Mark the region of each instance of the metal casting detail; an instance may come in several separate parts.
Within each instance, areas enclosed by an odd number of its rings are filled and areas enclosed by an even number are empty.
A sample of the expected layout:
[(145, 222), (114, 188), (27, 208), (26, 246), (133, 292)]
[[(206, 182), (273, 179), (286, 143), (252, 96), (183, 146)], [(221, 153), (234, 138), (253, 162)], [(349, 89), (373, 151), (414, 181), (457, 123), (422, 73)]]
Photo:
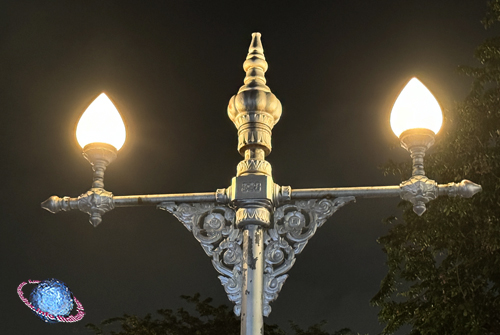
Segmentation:
[(102, 222), (102, 215), (114, 209), (113, 194), (101, 188), (93, 188), (85, 193), (79, 196), (77, 201), (79, 210), (86, 213), (90, 215), (90, 219), (89, 220), (93, 225), (95, 227)]
[(43, 202), (41, 203), (41, 207), (52, 213), (57, 213), (61, 211), (69, 211), (73, 209), (72, 204), (76, 199), (65, 196), (61, 198), (55, 195), (50, 197)]
[(264, 294), (264, 300), (263, 315), (268, 316), (271, 311), (270, 303), (277, 299), (279, 293), (288, 275), (286, 273), (291, 269), (295, 262), (295, 254), (301, 253), (311, 237), (315, 234), (316, 230), (324, 224), (326, 220), (334, 214), (338, 209), (351, 202), (355, 201), (354, 197), (350, 196), (333, 199), (305, 200), (294, 201), (279, 207), (274, 211), (274, 227), (266, 232), (264, 239), (265, 245)]
[(101, 216), (115, 208), (113, 194), (101, 188), (91, 188), (90, 190), (76, 198), (52, 196), (43, 202), (42, 202), (41, 207), (52, 213), (56, 213), (60, 211), (67, 211), (75, 209), (79, 209), (81, 211), (90, 215), (89, 222), (95, 227), (103, 221)]
[(240, 315), (241, 311), (242, 271), (242, 242), (241, 231), (235, 227), (235, 211), (227, 206), (213, 203), (194, 203), (190, 204), (184, 203), (178, 204), (171, 202), (165, 202), (158, 205), (157, 208), (167, 211), (174, 215), (193, 235), (200, 243), (203, 249), (208, 256), (212, 258), (213, 267), (222, 275), (217, 278), (219, 278), (228, 296), (229, 300), (235, 304), (234, 311), (235, 315)]
[(256, 224), (268, 226), (271, 222), (271, 215), (268, 209), (261, 207), (254, 208), (239, 208), (236, 213), (236, 222), (237, 226), (248, 224)]
[(226, 189), (217, 189), (215, 194), (216, 200), (219, 203), (227, 203), (229, 200), (226, 194)]
[(481, 186), (468, 180), (463, 180), (459, 183), (452, 182), (447, 184), (445, 188), (446, 194), (451, 197), (455, 197), (457, 196), (465, 198), (471, 198), (475, 194), (482, 190)]
[(237, 176), (239, 176), (243, 174), (254, 173), (259, 173), (271, 176), (272, 172), (272, 168), (270, 163), (264, 160), (250, 159), (248, 160), (244, 160), (240, 162), (237, 166)]
[(285, 203), (290, 201), (291, 200), (291, 196), (292, 190), (290, 186), (281, 186), (279, 190), (279, 195), (278, 202), (281, 203)]
[(239, 89), (238, 93), (230, 99), (227, 110), (229, 117), (238, 130), (238, 150), (243, 156), (246, 149), (253, 147), (257, 147), (264, 150), (268, 155), (271, 151), (271, 139), (272, 129), (281, 117), (282, 109), (281, 103), (266, 85), (265, 71), (269, 68), (265, 58), (260, 37), (261, 33), (253, 33), (252, 40), (246, 60), (243, 65), (246, 75), (243, 86)]
[(420, 175), (416, 175), (407, 180), (400, 184), (401, 192), (401, 198), (405, 200), (410, 201), (413, 205), (413, 209), (416, 214), (420, 216), (425, 212), (426, 208), (425, 204), (432, 200), (436, 199), (439, 190), (438, 185), (435, 181), (430, 179), (425, 176)]

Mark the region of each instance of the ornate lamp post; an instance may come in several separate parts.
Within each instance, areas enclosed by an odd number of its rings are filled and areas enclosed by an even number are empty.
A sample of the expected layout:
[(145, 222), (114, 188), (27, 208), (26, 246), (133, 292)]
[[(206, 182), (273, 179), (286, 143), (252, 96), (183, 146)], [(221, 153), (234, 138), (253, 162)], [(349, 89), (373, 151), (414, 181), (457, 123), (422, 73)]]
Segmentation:
[(281, 103), (266, 85), (264, 74), (268, 67), (264, 55), (259, 33), (254, 33), (247, 57), (243, 65), (246, 74), (244, 84), (230, 100), (227, 113), (238, 130), (238, 151), (245, 158), (237, 165), (237, 172), (229, 187), (206, 193), (116, 196), (104, 189), (104, 171), (115, 158), (125, 139), (125, 128), (118, 111), (103, 93), (93, 102), (82, 116), (77, 129), (77, 138), (83, 149), (83, 155), (91, 164), (94, 172), (92, 189), (76, 198), (52, 196), (41, 204), (43, 208), (53, 213), (77, 209), (89, 214), (91, 223), (95, 228), (102, 220), (102, 215), (116, 207), (153, 205), (174, 215), (193, 234), (212, 261), (230, 301), (234, 302), (234, 313), (241, 316), (241, 335), (263, 334), (263, 316), (268, 316), (271, 311), (270, 303), (276, 299), (295, 261), (295, 255), (300, 253), (319, 227), (342, 206), (355, 201), (355, 197), (400, 197), (412, 203), (416, 214), (421, 215), (425, 210), (425, 204), (441, 195), (471, 197), (481, 190), (481, 186), (469, 181), (439, 185), (425, 176), (423, 160), (426, 151), (434, 142), (434, 136), (441, 128), (442, 114), (439, 105), (430, 92), (415, 78), (409, 82), (396, 102), (391, 117), (391, 126), (413, 159), (413, 172), (411, 178), (399, 185), (392, 186), (298, 189), (275, 184), (272, 177), (272, 168), (266, 157), (271, 151), (271, 130), (281, 117)]

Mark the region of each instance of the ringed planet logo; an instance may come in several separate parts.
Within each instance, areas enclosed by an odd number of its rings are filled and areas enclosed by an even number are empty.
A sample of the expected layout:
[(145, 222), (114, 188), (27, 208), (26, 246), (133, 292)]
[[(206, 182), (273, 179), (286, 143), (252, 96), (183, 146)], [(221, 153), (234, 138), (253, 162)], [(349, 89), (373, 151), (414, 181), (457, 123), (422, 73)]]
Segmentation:
[[(17, 287), (17, 292), (21, 300), (39, 317), (47, 323), (70, 323), (79, 321), (83, 318), (85, 314), (83, 306), (73, 295), (67, 286), (62, 282), (53, 278), (42, 281), (28, 279), (28, 282), (23, 282)], [(23, 288), (26, 284), (38, 284), (31, 293), (29, 300), (24, 297)], [(77, 313), (74, 315), (70, 315), (71, 311), (76, 308)]]

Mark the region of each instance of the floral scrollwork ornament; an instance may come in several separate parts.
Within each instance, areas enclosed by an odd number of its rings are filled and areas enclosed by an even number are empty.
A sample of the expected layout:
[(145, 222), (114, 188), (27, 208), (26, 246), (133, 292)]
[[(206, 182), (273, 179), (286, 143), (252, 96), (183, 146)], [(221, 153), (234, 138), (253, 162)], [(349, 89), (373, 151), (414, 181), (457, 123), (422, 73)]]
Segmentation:
[(219, 278), (228, 296), (229, 300), (235, 304), (234, 311), (236, 315), (240, 315), (241, 311), (242, 267), (242, 262), (241, 233), (235, 226), (235, 219), (236, 215), (233, 209), (220, 204), (210, 203), (196, 203), (188, 204), (184, 203), (178, 204), (170, 202), (158, 204), (158, 208), (169, 212), (175, 216), (193, 235), (197, 239), (208, 256), (212, 258), (212, 263), (215, 269), (221, 274)]
[(212, 256), (217, 243), (223, 238), (235, 233), (234, 223), (235, 217), (234, 210), (224, 206), (211, 203), (195, 203), (191, 204), (183, 203), (179, 204), (173, 203), (160, 203), (157, 208), (171, 212), (188, 230), (192, 232), (194, 237), (198, 240), (208, 256)]
[(265, 258), (264, 281), (264, 315), (268, 316), (271, 311), (270, 303), (277, 299), (279, 293), (288, 275), (286, 273), (291, 269), (295, 262), (295, 255), (300, 253), (304, 248), (311, 237), (315, 234), (316, 230), (324, 224), (328, 218), (332, 216), (339, 208), (351, 202), (355, 201), (355, 197), (339, 197), (341, 198), (314, 200), (301, 200), (292, 202), (279, 207), (274, 211), (274, 227), (266, 232), (265, 239)]
[(264, 240), (266, 245), (265, 250), (264, 287), (263, 312), (264, 316), (269, 316), (271, 310), (270, 303), (277, 299), (279, 293), (284, 283), (288, 276), (286, 273), (291, 269), (295, 262), (295, 256), (294, 251), (285, 239), (280, 237), (276, 240), (272, 240), (266, 232)]
[(78, 209), (83, 212), (89, 214), (90, 218), (89, 220), (91, 224), (95, 227), (102, 222), (102, 215), (114, 209), (113, 197), (112, 193), (107, 191), (102, 188), (93, 188), (78, 197)]
[(401, 192), (401, 198), (405, 200), (410, 201), (413, 205), (413, 210), (417, 215), (421, 216), (426, 210), (426, 203), (437, 198), (439, 189), (438, 185), (435, 181), (430, 179), (425, 176), (416, 175), (407, 180), (400, 184)]
[(229, 238), (225, 239), (214, 252), (212, 259), (212, 263), (214, 267), (221, 275), (218, 277), (221, 282), (230, 301), (231, 301), (235, 304), (233, 310), (235, 314), (239, 316), (241, 312), (242, 288), (242, 259), (241, 234), (239, 234), (234, 241)]

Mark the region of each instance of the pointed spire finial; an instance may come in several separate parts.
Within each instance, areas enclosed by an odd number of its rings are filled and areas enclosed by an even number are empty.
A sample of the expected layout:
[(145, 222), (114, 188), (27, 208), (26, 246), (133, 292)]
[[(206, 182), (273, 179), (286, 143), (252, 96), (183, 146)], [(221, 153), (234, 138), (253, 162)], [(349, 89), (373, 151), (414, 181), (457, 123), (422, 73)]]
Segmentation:
[(252, 39), (251, 43), (249, 47), (249, 52), (247, 56), (247, 60), (255, 56), (261, 59), (265, 59), (263, 52), (264, 51), (262, 46), (261, 39), (261, 34), (258, 32), (254, 32), (256, 33), (252, 33)]
[(261, 34), (257, 32), (252, 34), (252, 40), (249, 47), (248, 54), (244, 63), (243, 68), (246, 73), (246, 76), (244, 80), (245, 85), (240, 88), (240, 92), (243, 90), (249, 89), (249, 87), (254, 88), (259, 86), (261, 91), (262, 90), (270, 93), (270, 89), (265, 85), (266, 81), (264, 74), (268, 68), (268, 64), (265, 59), (264, 52), (261, 41)]
[(264, 56), (260, 33), (256, 32), (252, 34), (252, 40), (248, 50), (248, 54), (244, 63), (243, 68), (246, 73), (243, 86), (241, 86), (237, 94), (231, 98), (228, 107), (228, 115), (235, 125), (238, 130), (238, 151), (245, 157), (245, 150), (252, 149), (262, 149), (266, 155), (270, 153), (271, 149), (271, 130), (280, 118), (282, 110), (281, 103), (266, 85), (266, 79), (264, 75), (268, 68), (268, 64)]

